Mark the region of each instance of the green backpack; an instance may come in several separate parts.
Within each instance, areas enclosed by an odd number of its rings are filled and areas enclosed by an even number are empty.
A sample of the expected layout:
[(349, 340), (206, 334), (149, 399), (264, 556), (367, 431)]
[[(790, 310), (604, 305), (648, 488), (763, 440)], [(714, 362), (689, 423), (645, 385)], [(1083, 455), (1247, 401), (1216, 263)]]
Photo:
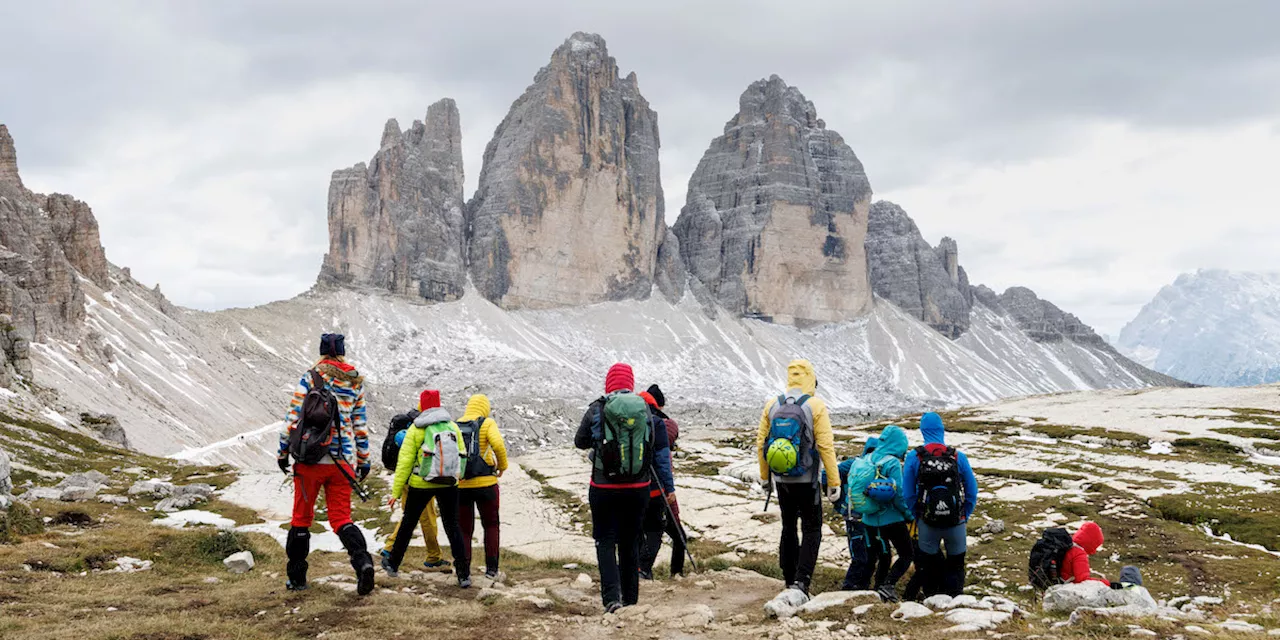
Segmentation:
[(648, 478), (649, 464), (652, 454), (650, 412), (645, 400), (636, 394), (621, 392), (607, 396), (597, 415), (596, 450), (593, 464), (610, 482), (619, 483), (641, 482)]
[(455, 485), (461, 480), (466, 467), (467, 455), (465, 446), (459, 439), (455, 424), (451, 421), (443, 421), (424, 426), (424, 438), (420, 450), (418, 468), (414, 471), (426, 481), (434, 484)]

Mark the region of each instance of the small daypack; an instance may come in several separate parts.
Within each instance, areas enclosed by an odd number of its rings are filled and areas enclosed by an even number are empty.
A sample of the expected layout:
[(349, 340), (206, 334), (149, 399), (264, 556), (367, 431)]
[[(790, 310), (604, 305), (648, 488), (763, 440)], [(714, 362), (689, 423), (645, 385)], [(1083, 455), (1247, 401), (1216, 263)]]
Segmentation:
[(921, 520), (932, 527), (943, 528), (956, 526), (963, 521), (964, 487), (959, 468), (958, 454), (954, 448), (939, 444), (930, 444), (916, 448), (919, 464), (919, 471), (917, 481), (917, 500), (916, 513)]
[(810, 398), (808, 394), (797, 397), (786, 395), (779, 396), (770, 413), (769, 431), (765, 443), (765, 456), (767, 464), (778, 482), (789, 483), (810, 481), (816, 458), (812, 411), (806, 404)]
[(864, 515), (873, 515), (885, 510), (897, 494), (897, 483), (885, 474), (882, 467), (883, 461), (873, 462), (870, 455), (855, 459), (850, 468), (846, 486), (849, 507), (852, 511)]
[(458, 422), (457, 425), (462, 434), (464, 447), (466, 455), (466, 464), (463, 475), (463, 479), (468, 479), (495, 475), (497, 469), (481, 456), (480, 434), (485, 418), (481, 417), (474, 420), (465, 422)]
[(1028, 577), (1030, 584), (1037, 589), (1045, 590), (1054, 585), (1061, 583), (1061, 571), (1067, 553), (1075, 545), (1072, 538), (1065, 528), (1054, 527), (1046, 529), (1039, 540), (1032, 547), (1029, 558)]
[(338, 402), (324, 378), (314, 370), (310, 370), (311, 382), (310, 387), (302, 403), (299, 420), (290, 433), (289, 452), (295, 462), (303, 464), (317, 464), (329, 454), (329, 449), (341, 423)]
[(593, 464), (610, 482), (619, 483), (641, 482), (648, 478), (654, 435), (653, 419), (646, 402), (638, 395), (621, 391), (607, 396), (599, 408), (597, 416), (596, 447)]
[(386, 437), (382, 446), (382, 463), (387, 470), (394, 472), (397, 466), (401, 445), (396, 443), (396, 436), (410, 427), (419, 412), (411, 411), (406, 413), (398, 414), (391, 419)]
[(424, 426), (424, 437), (419, 456), (419, 463), (416, 472), (426, 482), (444, 485), (455, 485), (462, 478), (466, 464), (466, 448), (459, 440), (453, 421), (443, 421)]

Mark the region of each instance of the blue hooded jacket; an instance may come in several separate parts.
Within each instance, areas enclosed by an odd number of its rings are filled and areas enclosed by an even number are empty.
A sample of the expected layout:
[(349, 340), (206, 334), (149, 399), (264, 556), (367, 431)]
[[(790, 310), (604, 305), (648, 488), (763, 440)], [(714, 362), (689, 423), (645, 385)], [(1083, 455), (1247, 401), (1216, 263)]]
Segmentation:
[(893, 500), (880, 512), (863, 516), (863, 523), (870, 527), (880, 527), (905, 521), (910, 519), (908, 506), (904, 496), (903, 459), (908, 449), (908, 440), (904, 431), (898, 426), (888, 426), (880, 433), (878, 446), (871, 455), (873, 461), (880, 469), (882, 474), (896, 483), (899, 489)]
[[(958, 464), (965, 491), (963, 510), (966, 520), (971, 516), (976, 506), (978, 490), (976, 478), (964, 453), (957, 451)], [(910, 518), (915, 519), (915, 510), (917, 499), (917, 484), (919, 469), (919, 459), (914, 449), (906, 456), (903, 473), (905, 498), (909, 507)], [(940, 416), (932, 411), (923, 415), (920, 422), (920, 430), (926, 444), (945, 444), (945, 429)]]
[[(848, 516), (847, 493), (847, 479), (852, 465), (857, 458), (848, 458), (838, 463), (838, 472), (840, 480), (840, 487), (841, 491), (839, 499), (836, 504), (837, 513)], [(877, 437), (873, 436), (867, 438), (862, 454), (858, 457), (863, 457), (869, 455), (877, 448), (879, 441)]]

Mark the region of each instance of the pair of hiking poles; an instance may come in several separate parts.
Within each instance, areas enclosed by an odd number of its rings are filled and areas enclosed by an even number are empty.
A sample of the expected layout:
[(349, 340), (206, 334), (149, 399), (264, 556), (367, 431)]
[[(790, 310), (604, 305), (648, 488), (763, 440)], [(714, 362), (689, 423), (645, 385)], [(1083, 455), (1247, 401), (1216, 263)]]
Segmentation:
[[(686, 554), (694, 571), (698, 572), (698, 566), (696, 560), (688, 543), (687, 535), (682, 523), (675, 513), (668, 498), (668, 494), (663, 486), (661, 481), (656, 481), (667, 515), (675, 523), (677, 532)], [(650, 470), (655, 479), (660, 478), (656, 468), (651, 463)]]

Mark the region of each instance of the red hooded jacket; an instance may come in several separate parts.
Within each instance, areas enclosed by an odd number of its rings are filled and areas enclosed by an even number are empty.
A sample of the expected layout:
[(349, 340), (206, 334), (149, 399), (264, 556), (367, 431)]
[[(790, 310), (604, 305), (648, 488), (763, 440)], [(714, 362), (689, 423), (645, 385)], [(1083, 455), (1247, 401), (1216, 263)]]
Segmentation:
[(1063, 582), (1072, 583), (1081, 583), (1089, 581), (1095, 581), (1110, 584), (1108, 580), (1092, 577), (1089, 560), (1089, 556), (1096, 554), (1098, 550), (1104, 543), (1104, 536), (1102, 530), (1096, 523), (1090, 521), (1083, 524), (1073, 537), (1075, 544), (1066, 554), (1060, 572), (1060, 576)]

